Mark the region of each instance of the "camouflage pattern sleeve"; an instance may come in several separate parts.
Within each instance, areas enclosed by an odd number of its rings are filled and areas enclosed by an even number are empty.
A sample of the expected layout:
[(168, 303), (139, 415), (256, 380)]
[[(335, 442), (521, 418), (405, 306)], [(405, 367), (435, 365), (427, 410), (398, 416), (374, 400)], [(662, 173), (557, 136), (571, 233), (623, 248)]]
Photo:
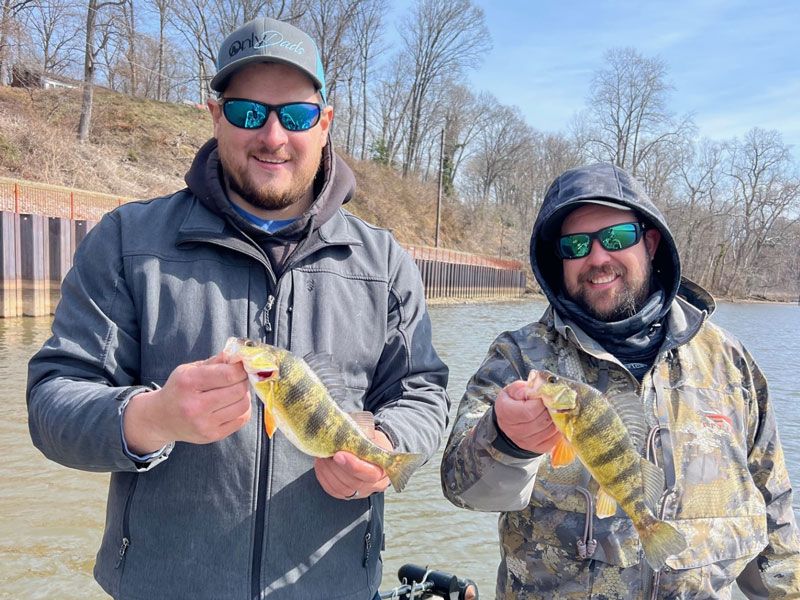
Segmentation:
[(750, 355), (744, 350), (742, 370), (745, 375), (745, 385), (751, 400), (749, 439), (750, 452), (748, 457), (749, 469), (757, 486), (763, 495), (766, 506), (768, 544), (737, 579), (737, 583), (745, 594), (752, 598), (800, 598), (800, 536), (792, 505), (792, 490), (778, 433), (774, 408), (769, 399), (766, 379)]
[(513, 381), (526, 378), (527, 372), (519, 347), (507, 332), (496, 339), (479, 369), (468, 383), (466, 391), (460, 402), (455, 422), (443, 456), (441, 467), (441, 481), (445, 497), (457, 506), (482, 511), (510, 511), (523, 509), (529, 503), (540, 458), (523, 450), (515, 451), (498, 431), (493, 415), (493, 403), (499, 391)]

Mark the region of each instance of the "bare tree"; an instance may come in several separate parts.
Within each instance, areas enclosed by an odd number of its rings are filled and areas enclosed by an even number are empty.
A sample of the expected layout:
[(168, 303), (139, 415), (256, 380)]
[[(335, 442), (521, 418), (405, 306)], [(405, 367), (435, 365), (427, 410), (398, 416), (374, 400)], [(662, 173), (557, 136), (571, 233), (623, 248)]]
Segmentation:
[(335, 98), (339, 81), (348, 79), (351, 75), (350, 71), (357, 61), (357, 55), (350, 46), (354, 45), (353, 34), (355, 16), (360, 9), (363, 0), (314, 0), (306, 5), (300, 24), (316, 42), (320, 52), (326, 80), (327, 96), (332, 103)]
[(129, 83), (129, 94), (135, 96), (138, 94), (138, 84), (137, 51), (137, 31), (134, 4), (133, 0), (126, 0), (121, 6), (121, 27), (122, 35), (125, 45), (125, 50), (124, 54), (127, 65), (127, 76)]
[(592, 82), (588, 103), (588, 117), (593, 128), (586, 141), (586, 150), (594, 159), (609, 161), (637, 175), (644, 162), (658, 149), (666, 145), (677, 143), (691, 131), (692, 125), (688, 117), (675, 121), (667, 108), (668, 95), (672, 88), (666, 81), (666, 66), (660, 59), (644, 57), (632, 48), (608, 50), (605, 57), (607, 66), (596, 73)]
[[(728, 146), (730, 157), (725, 173), (732, 179), (732, 191), (735, 204), (735, 255), (732, 274), (724, 292), (749, 293), (752, 280), (752, 265), (764, 247), (780, 239), (788, 225), (797, 221), (800, 208), (800, 183), (796, 175), (790, 173), (791, 155), (789, 148), (783, 144), (780, 134), (776, 131), (753, 128), (747, 133), (742, 141), (734, 140)], [(793, 221), (786, 221), (785, 216), (794, 215)]]
[(443, 190), (446, 195), (452, 195), (455, 191), (455, 184), (461, 165), (472, 156), (477, 149), (476, 139), (490, 123), (491, 115), (489, 109), (497, 100), (485, 91), (477, 97), (465, 86), (448, 82), (446, 90), (446, 100), (443, 104), (444, 108), (444, 127), (445, 133), (443, 167)]
[(166, 34), (170, 16), (174, 8), (174, 0), (148, 0), (147, 7), (156, 14), (158, 27), (158, 46), (156, 64), (156, 91), (155, 98), (158, 100), (164, 100), (166, 95), (165, 74), (165, 58), (167, 42)]
[(373, 145), (373, 158), (378, 162), (388, 165), (394, 165), (404, 141), (404, 136), (407, 129), (405, 125), (408, 119), (408, 105), (410, 98), (411, 72), (408, 64), (403, 61), (401, 55), (395, 54), (383, 70), (384, 76), (379, 78), (375, 87), (375, 107), (374, 111), (378, 134)]
[(28, 34), (31, 38), (33, 47), (40, 49), (39, 63), (43, 71), (57, 73), (64, 73), (72, 64), (79, 49), (75, 34), (79, 28), (76, 22), (77, 18), (77, 4), (72, 0), (34, 0), (19, 14), (24, 20)]
[(16, 20), (18, 14), (24, 9), (31, 4), (33, 0), (2, 0), (0, 16), (0, 85), (7, 85), (10, 78), (11, 67), (10, 62), (10, 45), (15, 29), (18, 24)]
[(724, 236), (724, 218), (727, 212), (725, 198), (726, 194), (721, 167), (723, 152), (721, 145), (708, 140), (703, 140), (697, 144), (686, 147), (679, 165), (680, 176), (675, 183), (675, 191), (670, 201), (664, 204), (663, 209), (681, 253), (681, 260), (684, 273), (702, 285), (712, 286), (711, 277), (715, 264), (727, 251), (728, 240)]
[(412, 65), (413, 75), (408, 106), (409, 112), (408, 132), (403, 160), (403, 174), (407, 175), (417, 159), (422, 133), (421, 115), (428, 100), (428, 93), (435, 82), (447, 76), (453, 77), (464, 68), (477, 65), (481, 57), (491, 46), (483, 12), (469, 0), (417, 0), (411, 14), (405, 19), (400, 34), (403, 41), (403, 60)]
[(388, 0), (365, 0), (362, 4), (361, 9), (356, 12), (353, 22), (353, 36), (358, 53), (358, 70), (360, 94), (360, 104), (359, 111), (361, 118), (360, 159), (365, 160), (367, 151), (368, 113), (369, 113), (368, 90), (368, 79), (375, 60), (383, 50), (379, 43), (384, 27), (384, 16), (387, 12)]
[(113, 8), (121, 6), (126, 0), (88, 0), (86, 21), (83, 82), (83, 91), (81, 109), (78, 127), (78, 140), (82, 143), (88, 139), (91, 123), (92, 110), (96, 64), (96, 58), (108, 43), (111, 34), (110, 19), (106, 20), (104, 13)]
[(258, 16), (268, 16), (289, 21), (296, 21), (298, 17), (295, 11), (288, 9), (288, 0), (174, 0), (173, 11), (169, 17), (175, 28), (186, 40), (193, 53), (197, 75), (200, 102), (205, 103), (208, 93), (208, 85), (215, 68), (216, 54), (224, 38), (242, 24)]
[(500, 194), (492, 194), (493, 188), (499, 178), (515, 170), (523, 153), (529, 151), (533, 135), (533, 131), (525, 122), (518, 108), (502, 105), (495, 101), (493, 109), (487, 109), (489, 125), (481, 130), (477, 140), (478, 149), (472, 161), (472, 170), (477, 179), (476, 189), (482, 198), (501, 204), (510, 202), (510, 197)]

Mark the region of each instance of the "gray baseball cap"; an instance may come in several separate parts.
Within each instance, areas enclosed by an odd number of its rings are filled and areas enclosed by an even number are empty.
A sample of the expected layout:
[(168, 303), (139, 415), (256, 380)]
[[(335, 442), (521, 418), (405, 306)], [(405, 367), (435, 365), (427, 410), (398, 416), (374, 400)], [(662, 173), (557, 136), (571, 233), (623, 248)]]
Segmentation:
[(285, 22), (265, 17), (260, 17), (248, 22), (232, 33), (223, 42), (217, 57), (217, 71), (209, 86), (217, 92), (222, 93), (230, 76), (243, 67), (255, 62), (274, 62), (296, 67), (310, 78), (321, 95), (324, 103), (326, 100), (325, 79), (320, 54), (315, 42), (303, 31)]

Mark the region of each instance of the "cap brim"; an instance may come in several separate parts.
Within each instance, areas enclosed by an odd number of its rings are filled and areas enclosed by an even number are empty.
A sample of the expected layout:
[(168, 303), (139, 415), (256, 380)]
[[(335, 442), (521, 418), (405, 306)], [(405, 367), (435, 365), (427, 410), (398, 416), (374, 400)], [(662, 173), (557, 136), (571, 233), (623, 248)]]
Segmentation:
[(308, 77), (314, 85), (317, 91), (321, 90), (323, 84), (315, 75), (300, 67), (295, 63), (278, 57), (270, 56), (249, 56), (230, 63), (216, 73), (209, 84), (212, 90), (219, 93), (223, 92), (227, 84), (228, 79), (239, 70), (252, 63), (274, 63), (283, 64), (294, 68)]
[(548, 219), (541, 229), (540, 232), (544, 239), (553, 240), (560, 236), (561, 226), (569, 214), (581, 206), (587, 204), (593, 204), (610, 207), (619, 210), (624, 211), (635, 212), (632, 207), (614, 201), (592, 198), (577, 198), (561, 205)]

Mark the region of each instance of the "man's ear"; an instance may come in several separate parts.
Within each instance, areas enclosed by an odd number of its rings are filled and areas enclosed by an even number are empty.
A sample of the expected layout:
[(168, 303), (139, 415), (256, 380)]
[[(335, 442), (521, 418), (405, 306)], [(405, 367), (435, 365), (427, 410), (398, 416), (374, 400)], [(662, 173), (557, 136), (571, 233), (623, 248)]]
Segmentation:
[(654, 228), (650, 228), (645, 231), (644, 234), (645, 247), (651, 260), (654, 258), (656, 251), (661, 239), (661, 235), (660, 231)]
[(333, 121), (334, 115), (334, 110), (332, 106), (325, 106), (322, 110), (319, 123), (323, 137), (323, 141), (322, 146), (326, 146), (328, 139), (328, 133)]
[(209, 98), (207, 101), (207, 106), (210, 113), (212, 117), (213, 127), (213, 131), (214, 137), (217, 137), (217, 131), (219, 124), (220, 118), (222, 118), (222, 111), (221, 106), (217, 100)]

